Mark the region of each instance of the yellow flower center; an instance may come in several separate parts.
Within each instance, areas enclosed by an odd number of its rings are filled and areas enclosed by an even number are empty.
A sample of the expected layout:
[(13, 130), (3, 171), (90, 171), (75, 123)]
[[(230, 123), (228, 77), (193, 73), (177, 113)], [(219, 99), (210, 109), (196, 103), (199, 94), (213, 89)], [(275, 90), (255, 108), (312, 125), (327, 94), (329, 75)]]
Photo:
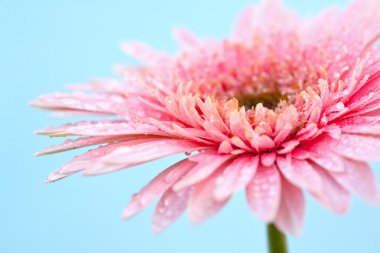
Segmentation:
[(269, 109), (275, 109), (280, 102), (282, 101), (286, 101), (288, 100), (288, 96), (277, 91), (272, 91), (274, 92), (266, 92), (258, 94), (242, 94), (237, 98), (239, 102), (239, 106), (244, 106), (247, 108), (245, 109), (250, 109), (260, 103), (265, 107)]

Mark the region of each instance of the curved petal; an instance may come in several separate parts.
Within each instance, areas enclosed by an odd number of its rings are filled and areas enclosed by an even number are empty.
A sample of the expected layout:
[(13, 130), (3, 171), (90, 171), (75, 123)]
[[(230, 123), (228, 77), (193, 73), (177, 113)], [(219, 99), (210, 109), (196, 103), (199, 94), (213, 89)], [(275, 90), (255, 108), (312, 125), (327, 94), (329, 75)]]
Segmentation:
[(190, 169), (194, 166), (193, 162), (189, 161), (189, 159), (186, 159), (179, 162), (168, 168), (162, 172), (158, 175), (138, 193), (134, 195), (123, 212), (122, 219), (128, 219), (136, 214), (146, 207), (158, 197), (165, 192), (181, 177)]
[(317, 165), (313, 165), (314, 169), (319, 175), (323, 183), (322, 188), (322, 192), (318, 193), (311, 192), (311, 195), (321, 204), (335, 213), (342, 214), (346, 213), (349, 207), (350, 203), (350, 196), (348, 192), (344, 189), (335, 181), (333, 177), (324, 170), (320, 168)]
[(280, 174), (277, 169), (275, 165), (269, 167), (265, 167), (259, 164), (256, 174), (246, 188), (246, 195), (248, 203), (252, 211), (262, 220), (266, 222), (273, 222), (277, 214), (280, 203), (281, 189), (281, 181)]
[(138, 143), (142, 140), (134, 140), (132, 141), (124, 141), (116, 143), (110, 143), (110, 144), (98, 147), (76, 157), (69, 162), (64, 164), (57, 170), (49, 174), (45, 182), (53, 182), (69, 176), (92, 166), (97, 161), (102, 157), (110, 153), (116, 149), (122, 146), (130, 145), (132, 143)]
[(154, 66), (158, 66), (163, 64), (164, 63), (168, 64), (172, 61), (172, 57), (164, 52), (158, 51), (152, 48), (148, 45), (144, 43), (140, 42), (136, 42), (128, 41), (130, 42), (126, 42), (122, 43), (122, 48), (125, 53), (133, 57), (139, 61), (148, 65)]
[(100, 121), (83, 121), (73, 124), (67, 124), (60, 126), (56, 127), (52, 127), (36, 131), (37, 134), (44, 134), (53, 137), (78, 136), (109, 136), (132, 135), (140, 135), (155, 134), (159, 135), (164, 133), (156, 127), (148, 124), (123, 121), (119, 120), (112, 121), (106, 120), (102, 120)]
[(233, 157), (229, 155), (222, 155), (218, 153), (213, 151), (208, 152), (200, 153), (189, 158), (192, 162), (193, 161), (197, 162), (197, 165), (193, 168), (178, 182), (172, 187), (176, 191), (187, 187), (195, 184), (201, 181), (209, 176), (213, 173), (224, 163)]
[(215, 188), (217, 178), (220, 174), (222, 169), (221, 169), (203, 181), (196, 185), (191, 194), (189, 201), (189, 211), (188, 215), (191, 223), (196, 224), (201, 223), (209, 218), (215, 214), (228, 202), (229, 198), (221, 200), (216, 200), (213, 193)]
[(331, 173), (332, 177), (344, 188), (351, 193), (355, 194), (371, 203), (375, 204), (379, 203), (379, 196), (376, 182), (376, 178), (368, 164), (364, 162), (361, 162), (348, 159), (344, 159), (345, 173)]
[(371, 137), (371, 136), (356, 135), (346, 134), (342, 134), (340, 140), (336, 145), (334, 150), (338, 153), (348, 158), (361, 161), (375, 161), (379, 160), (380, 156), (380, 138)]
[(60, 152), (71, 150), (84, 147), (89, 146), (105, 143), (110, 143), (114, 141), (122, 141), (129, 140), (129, 139), (121, 137), (122, 136), (115, 136), (113, 137), (88, 137), (78, 138), (74, 140), (69, 139), (64, 142), (64, 143), (46, 148), (36, 153), (35, 156), (41, 156), (50, 154), (54, 154)]
[(345, 119), (338, 123), (340, 126), (343, 133), (350, 134), (361, 134), (376, 135), (380, 135), (380, 117), (372, 116), (362, 116), (360, 117), (353, 117), (346, 119)]
[(322, 148), (321, 147), (317, 148), (308, 149), (309, 155), (309, 159), (316, 163), (323, 168), (329, 171), (336, 172), (343, 172), (344, 170), (344, 165), (341, 156), (337, 154), (331, 149), (327, 147)]
[(155, 234), (157, 234), (165, 230), (169, 226), (183, 213), (187, 206), (191, 191), (191, 188), (186, 188), (177, 192), (170, 189), (164, 193), (156, 207), (153, 215), (152, 224), (152, 229)]
[(172, 155), (205, 148), (194, 142), (184, 140), (168, 139), (157, 138), (153, 139), (139, 140), (140, 142), (133, 143), (130, 145), (121, 146), (101, 158), (91, 166), (85, 169), (83, 174), (87, 176), (107, 173), (131, 167), (154, 160), (164, 157)]
[(255, 7), (251, 6), (249, 7), (244, 9), (243, 11), (237, 19), (237, 20), (234, 26), (232, 34), (232, 38), (238, 41), (249, 43), (252, 38), (252, 28), (253, 20), (252, 20), (255, 14)]
[(275, 220), (275, 223), (278, 228), (284, 232), (288, 232), (294, 235), (299, 235), (302, 229), (304, 223), (305, 213), (305, 201), (303, 193), (301, 189), (295, 186), (289, 182), (283, 177), (281, 182), (282, 188), (281, 201), (279, 209), (278, 214)]
[(200, 45), (200, 41), (198, 39), (193, 33), (186, 29), (182, 28), (176, 28), (173, 32), (173, 34), (176, 40), (180, 45), (182, 48), (187, 49), (193, 49), (199, 46)]
[(244, 189), (251, 180), (256, 172), (259, 160), (258, 156), (244, 155), (237, 158), (230, 163), (226, 167), (216, 180), (216, 184), (214, 192), (214, 195), (217, 200), (222, 200), (227, 198), (231, 196), (235, 192), (239, 190)]
[(39, 97), (34, 101), (31, 102), (31, 106), (46, 110), (71, 111), (91, 114), (96, 113), (108, 115), (116, 114), (118, 108), (127, 107), (125, 103), (125, 99), (118, 95), (93, 94), (77, 93), (68, 94), (64, 93), (53, 93), (51, 94), (47, 94)]
[(292, 156), (288, 154), (286, 158), (278, 157), (276, 161), (279, 168), (283, 175), (292, 183), (300, 188), (304, 188), (312, 192), (316, 193), (321, 192), (322, 184), (321, 179), (318, 174), (310, 164), (305, 160), (301, 160), (290, 157)]

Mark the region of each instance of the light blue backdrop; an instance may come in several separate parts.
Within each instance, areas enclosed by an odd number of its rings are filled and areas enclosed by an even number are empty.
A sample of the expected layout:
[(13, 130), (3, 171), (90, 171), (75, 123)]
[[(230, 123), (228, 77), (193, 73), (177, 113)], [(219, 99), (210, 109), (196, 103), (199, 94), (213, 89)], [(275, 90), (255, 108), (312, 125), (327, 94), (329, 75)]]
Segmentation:
[[(32, 135), (32, 130), (55, 124), (63, 121), (50, 119), (47, 113), (28, 108), (26, 103), (40, 94), (63, 89), (66, 83), (85, 81), (92, 77), (111, 76), (111, 64), (132, 62), (118, 49), (118, 43), (126, 38), (141, 39), (159, 48), (173, 52), (176, 48), (171, 36), (171, 29), (177, 25), (188, 27), (200, 35), (226, 36), (234, 19), (242, 8), (251, 2), (246, 0), (224, 1), (162, 1), (52, 1), (0, 0), (0, 102), (1, 118), (0, 131), (1, 135), (0, 206), (0, 252), (57, 252), (106, 252), (110, 253), (123, 252), (170, 252), (174, 253), (213, 252), (225, 253), (244, 252), (266, 253), (265, 226), (249, 213), (243, 194), (236, 196), (220, 214), (202, 225), (193, 227), (183, 217), (161, 236), (152, 236), (150, 229), (152, 206), (132, 220), (124, 223), (120, 219), (121, 211), (133, 192), (137, 190), (155, 174), (179, 158), (174, 157), (105, 176), (85, 178), (78, 175), (53, 184), (44, 184), (42, 179), (53, 170), (77, 152), (34, 159), (31, 155), (39, 149), (58, 142), (56, 140)], [(290, 238), (290, 248), (292, 253), (337, 252), (355, 253), (359, 252), (374, 253), (380, 252), (379, 230), (380, 226), (380, 209), (355, 199), (348, 215), (340, 217), (330, 213), (309, 199), (306, 222), (303, 234), (300, 238)], [(288, 4), (303, 13), (314, 13), (330, 4), (331, 0), (295, 1), (288, 0)], [(335, 4), (342, 5), (347, 1), (334, 0)], [(374, 165), (376, 171), (379, 177), (379, 167)]]

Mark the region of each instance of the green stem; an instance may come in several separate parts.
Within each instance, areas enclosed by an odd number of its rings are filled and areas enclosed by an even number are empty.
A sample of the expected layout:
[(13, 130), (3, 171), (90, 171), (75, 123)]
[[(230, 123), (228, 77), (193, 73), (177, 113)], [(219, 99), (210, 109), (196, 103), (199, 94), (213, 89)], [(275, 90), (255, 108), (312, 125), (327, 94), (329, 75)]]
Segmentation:
[(275, 225), (271, 224), (268, 224), (267, 227), (268, 244), (270, 253), (287, 253), (286, 238), (284, 234), (277, 229)]

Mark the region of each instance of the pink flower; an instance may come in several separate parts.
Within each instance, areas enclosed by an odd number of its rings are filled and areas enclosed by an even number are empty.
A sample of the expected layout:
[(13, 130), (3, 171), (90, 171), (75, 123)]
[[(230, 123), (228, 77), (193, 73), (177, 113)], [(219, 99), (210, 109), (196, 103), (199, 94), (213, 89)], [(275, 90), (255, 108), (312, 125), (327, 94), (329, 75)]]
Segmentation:
[(339, 214), (346, 213), (353, 193), (372, 203), (378, 203), (376, 181), (367, 162), (380, 159), (380, 47), (376, 42), (380, 36), (380, 5), (377, 0), (370, 1), (356, 0), (344, 9), (329, 9), (313, 19), (300, 20), (294, 13), (284, 8), (279, 1), (269, 0), (259, 5), (246, 9), (238, 20), (231, 38), (222, 40), (199, 40), (187, 31), (179, 30), (175, 34), (183, 50), (174, 56), (152, 49), (143, 43), (129, 42), (123, 45), (124, 51), (144, 64), (140, 67), (120, 66), (115, 70), (121, 75), (119, 80), (103, 80), (72, 87), (72, 93), (56, 93), (42, 96), (32, 103), (36, 107), (55, 111), (62, 115), (110, 115), (118, 118), (95, 121), (85, 121), (42, 130), (37, 133), (57, 137), (76, 136), (79, 137), (41, 151), (38, 156), (93, 145), (101, 145), (75, 158), (48, 176), (48, 183), (82, 171), (84, 175), (94, 175), (116, 171), (164, 157), (186, 152), (189, 157), (167, 168), (134, 196), (124, 211), (123, 218), (127, 219), (141, 211), (157, 198), (161, 196), (153, 217), (153, 231), (158, 232), (169, 226), (187, 207), (191, 223), (200, 223), (218, 212), (236, 192), (245, 189), (248, 204), (253, 213), (264, 222), (273, 223), (284, 232), (298, 234), (303, 226), (305, 204), (303, 191), (307, 191), (323, 206)]

